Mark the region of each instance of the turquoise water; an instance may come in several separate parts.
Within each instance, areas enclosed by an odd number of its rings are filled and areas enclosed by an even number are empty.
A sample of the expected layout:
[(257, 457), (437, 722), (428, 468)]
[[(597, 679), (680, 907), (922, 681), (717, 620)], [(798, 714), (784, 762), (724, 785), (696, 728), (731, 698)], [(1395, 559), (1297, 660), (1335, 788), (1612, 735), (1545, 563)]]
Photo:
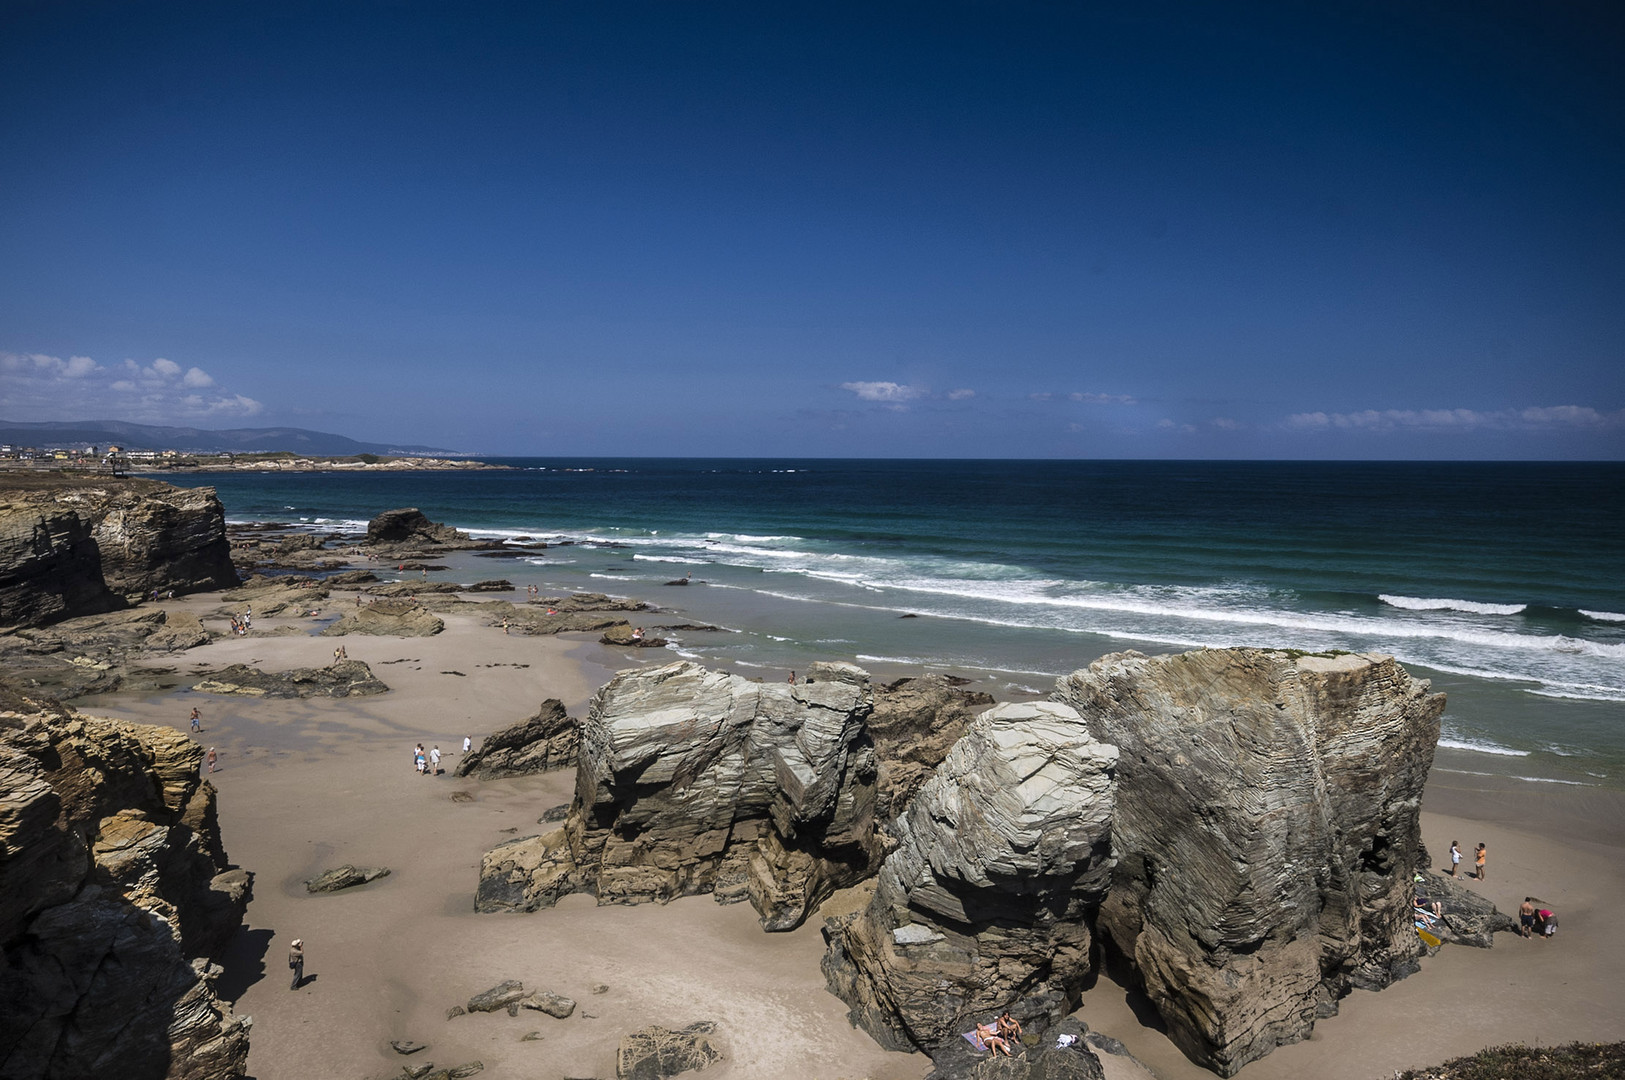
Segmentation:
[[(513, 459), (514, 472), (207, 474), (177, 481), (216, 486), (232, 521), (288, 521), (322, 529), (360, 528), (377, 511), (405, 505), (481, 536), (545, 538), (553, 546), (529, 561), (460, 558), (446, 578), (503, 577), (560, 591), (586, 589), (641, 597), (738, 632), (678, 635), (677, 652), (769, 678), (819, 658), (851, 659), (881, 671), (918, 665), (980, 676), (994, 693), (1047, 691), (1051, 679), (1110, 651), (1244, 645), (1389, 652), (1451, 694), (1440, 765), (1578, 783), (1620, 783), (1625, 764), (1625, 466), (1609, 463), (1339, 463)], [(702, 588), (668, 589), (664, 583), (690, 574)]]

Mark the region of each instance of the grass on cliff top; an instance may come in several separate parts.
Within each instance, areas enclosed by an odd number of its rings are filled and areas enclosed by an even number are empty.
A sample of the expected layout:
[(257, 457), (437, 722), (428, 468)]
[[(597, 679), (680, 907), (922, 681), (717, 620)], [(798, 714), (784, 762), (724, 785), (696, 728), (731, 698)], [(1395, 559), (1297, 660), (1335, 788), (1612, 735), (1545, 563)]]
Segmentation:
[(1576, 1043), (1556, 1047), (1533, 1047), (1515, 1045), (1488, 1048), (1475, 1055), (1456, 1059), (1438, 1066), (1399, 1073), (1394, 1080), (1612, 1080), (1625, 1077), (1625, 1042), (1607, 1043)]

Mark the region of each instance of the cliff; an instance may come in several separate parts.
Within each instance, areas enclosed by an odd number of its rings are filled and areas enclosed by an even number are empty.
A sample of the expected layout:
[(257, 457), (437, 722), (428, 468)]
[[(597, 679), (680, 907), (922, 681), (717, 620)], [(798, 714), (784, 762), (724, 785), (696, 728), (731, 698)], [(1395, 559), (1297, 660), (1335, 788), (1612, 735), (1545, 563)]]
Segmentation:
[[(55, 478), (26, 487), (9, 486), (0, 493), (0, 627), (30, 627), (120, 608), (155, 590), (182, 593), (236, 586), (238, 579), (226, 537), (223, 508), (212, 489), (180, 489), (147, 480), (109, 480), (99, 483)], [(8, 486), (23, 482), (17, 477), (5, 477)]]
[(1060, 681), (1055, 697), (1076, 708), (1093, 735), (1120, 748), (1112, 847), (1117, 865), (1097, 926), (1160, 1013), (1171, 1037), (1191, 1059), (1227, 1077), (1281, 1044), (1307, 1039), (1317, 1018), (1332, 1015), (1350, 987), (1378, 989), (1415, 970), (1421, 948), (1411, 923), (1412, 872), (1420, 846), (1419, 804), (1437, 739), (1444, 700), (1388, 657), (1375, 655), (1304, 656), (1254, 649), (1229, 649), (1150, 657), (1131, 652), (1108, 656)]
[(0, 713), (0, 1073), (7, 1080), (68, 1080), (114, 1074), (132, 1080), (222, 1080), (243, 1075), (248, 1049), (248, 1023), (217, 998), (212, 983), (221, 970), (208, 961), (240, 927), (252, 880), (246, 871), (229, 869), (219, 838), (213, 787), (198, 777), (202, 750), (177, 731), (89, 717), (20, 699)]

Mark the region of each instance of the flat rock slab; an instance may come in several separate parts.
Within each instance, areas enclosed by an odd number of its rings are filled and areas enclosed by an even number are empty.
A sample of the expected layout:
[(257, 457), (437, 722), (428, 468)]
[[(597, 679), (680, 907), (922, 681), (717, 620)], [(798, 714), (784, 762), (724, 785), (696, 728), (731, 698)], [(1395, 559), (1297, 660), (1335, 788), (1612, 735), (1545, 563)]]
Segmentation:
[(279, 672), (267, 672), (240, 663), (209, 674), (193, 688), (202, 692), (273, 698), (291, 698), (369, 696), (388, 692), (390, 688), (374, 676), (366, 663), (356, 660), (347, 660), (321, 668), (302, 668)]
[(701, 1021), (676, 1031), (653, 1025), (624, 1037), (617, 1050), (616, 1069), (617, 1080), (660, 1080), (687, 1071), (703, 1069), (722, 1059), (724, 1055), (711, 1038), (717, 1025), (709, 1021)]
[(466, 1005), (468, 1013), (483, 1012), (493, 1012), (505, 1009), (510, 1005), (517, 1003), (526, 996), (522, 983), (516, 980), (507, 980), (486, 991), (471, 997)]
[(386, 867), (358, 867), (347, 864), (324, 872), (316, 877), (305, 882), (307, 891), (314, 894), (334, 892), (367, 883), (390, 874), (391, 870)]
[(573, 999), (547, 991), (537, 991), (516, 1002), (520, 1007), (542, 1012), (559, 1019), (568, 1018), (575, 1011), (577, 1004)]

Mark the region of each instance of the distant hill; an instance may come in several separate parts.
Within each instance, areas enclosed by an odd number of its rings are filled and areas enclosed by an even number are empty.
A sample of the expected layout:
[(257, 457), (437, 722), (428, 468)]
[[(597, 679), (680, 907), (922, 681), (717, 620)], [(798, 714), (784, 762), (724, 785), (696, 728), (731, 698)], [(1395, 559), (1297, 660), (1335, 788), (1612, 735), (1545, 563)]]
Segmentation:
[(173, 450), (206, 453), (248, 453), (287, 451), (316, 456), (345, 456), (366, 453), (385, 455), (428, 455), (444, 457), (467, 456), (458, 452), (424, 445), (361, 442), (340, 435), (287, 427), (208, 430), (199, 428), (156, 426), (115, 421), (15, 422), (0, 420), (0, 442), (26, 446), (66, 448), (90, 444), (104, 447), (112, 443), (128, 450)]

